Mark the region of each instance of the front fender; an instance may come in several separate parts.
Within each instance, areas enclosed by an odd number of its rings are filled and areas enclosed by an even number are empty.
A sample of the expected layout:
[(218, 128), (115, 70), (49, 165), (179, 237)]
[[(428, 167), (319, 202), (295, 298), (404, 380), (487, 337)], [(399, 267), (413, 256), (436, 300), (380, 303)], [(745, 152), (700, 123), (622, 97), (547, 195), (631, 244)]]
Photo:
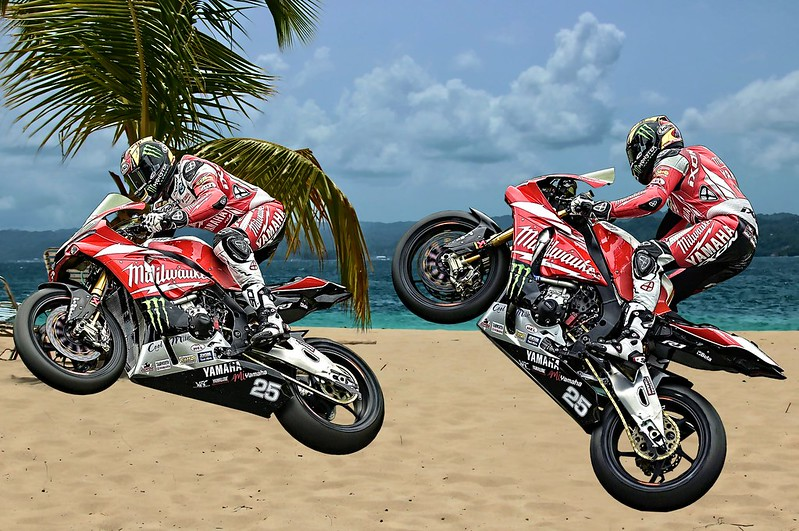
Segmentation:
[(91, 296), (82, 286), (76, 284), (65, 282), (48, 282), (39, 285), (39, 290), (51, 288), (62, 289), (70, 293), (71, 302), (67, 316), (67, 321), (72, 321), (84, 317), (87, 312), (87, 307), (89, 303)]

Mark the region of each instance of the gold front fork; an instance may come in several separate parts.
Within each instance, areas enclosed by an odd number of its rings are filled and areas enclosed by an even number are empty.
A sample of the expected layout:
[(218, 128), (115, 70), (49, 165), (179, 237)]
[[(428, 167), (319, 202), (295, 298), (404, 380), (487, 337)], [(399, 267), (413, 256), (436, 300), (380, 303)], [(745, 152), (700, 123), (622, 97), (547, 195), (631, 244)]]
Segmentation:
[(102, 299), (102, 296), (108, 283), (108, 278), (107, 271), (103, 270), (97, 280), (90, 293), (91, 297), (89, 302), (94, 308), (91, 324), (95, 326), (99, 318), (100, 314), (97, 310)]

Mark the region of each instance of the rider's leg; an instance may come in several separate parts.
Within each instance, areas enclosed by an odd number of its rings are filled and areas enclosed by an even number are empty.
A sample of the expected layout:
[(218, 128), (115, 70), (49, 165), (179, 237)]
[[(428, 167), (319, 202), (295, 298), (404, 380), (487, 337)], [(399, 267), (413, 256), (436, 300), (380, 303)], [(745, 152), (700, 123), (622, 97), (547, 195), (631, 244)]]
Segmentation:
[(623, 329), (617, 340), (606, 347), (608, 353), (626, 360), (642, 362), (643, 347), (642, 342), (654, 322), (654, 312), (661, 291), (663, 268), (675, 259), (668, 246), (662, 242), (655, 240), (650, 240), (641, 243), (634, 251), (632, 260), (633, 278), (633, 298), (625, 306), (622, 319)]
[(642, 342), (654, 319), (653, 313), (659, 297), (663, 268), (672, 262), (682, 270), (670, 278), (674, 291), (674, 304), (690, 295), (733, 276), (743, 270), (752, 261), (757, 239), (756, 229), (733, 215), (722, 215), (690, 226), (675, 233), (661, 241), (655, 240), (643, 242), (635, 251), (633, 257), (633, 300), (626, 305), (623, 320), (625, 327), (617, 344), (608, 349), (610, 353), (626, 359), (635, 358), (642, 353)]
[(214, 252), (228, 267), (232, 275), (242, 289), (242, 293), (249, 305), (256, 310), (258, 317), (258, 327), (251, 339), (257, 341), (273, 338), (284, 333), (286, 329), (265, 286), (264, 280), (254, 254), (250, 239), (246, 231), (232, 226), (222, 229), (216, 236), (214, 242)]
[[(253, 250), (254, 262), (259, 263), (272, 253), (283, 238), (285, 227), (285, 215), (283, 205), (277, 201), (271, 201), (255, 208), (230, 225), (231, 228), (240, 229), (247, 237)], [(278, 334), (289, 332), (288, 326), (284, 324), (276, 309), (271, 295), (264, 281), (259, 268), (256, 268), (261, 284), (256, 288), (252, 287), (243, 293), (258, 312), (259, 326), (251, 339), (257, 341), (271, 338), (276, 329)], [(261, 303), (260, 307), (252, 304)]]

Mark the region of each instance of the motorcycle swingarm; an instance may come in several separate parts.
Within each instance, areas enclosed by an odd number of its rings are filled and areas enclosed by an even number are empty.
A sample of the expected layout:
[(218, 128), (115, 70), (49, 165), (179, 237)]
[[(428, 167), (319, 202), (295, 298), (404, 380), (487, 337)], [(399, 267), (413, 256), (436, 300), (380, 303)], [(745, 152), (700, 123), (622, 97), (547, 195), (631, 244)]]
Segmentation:
[[(268, 351), (253, 350), (261, 357), (274, 359), (312, 375), (323, 379), (345, 389), (349, 395), (359, 398), (360, 394), (357, 383), (354, 379), (343, 371), (321, 352), (301, 339), (293, 335), (286, 340), (276, 345)], [(293, 379), (291, 380), (312, 391), (312, 389)], [(328, 396), (324, 395), (327, 399), (332, 399)]]

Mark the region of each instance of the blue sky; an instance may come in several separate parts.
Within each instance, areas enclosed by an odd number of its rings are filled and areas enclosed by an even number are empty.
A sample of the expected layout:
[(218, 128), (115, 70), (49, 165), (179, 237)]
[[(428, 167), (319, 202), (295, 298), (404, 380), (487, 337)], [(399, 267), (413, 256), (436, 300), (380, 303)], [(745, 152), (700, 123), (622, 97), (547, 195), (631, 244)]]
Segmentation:
[[(267, 9), (250, 13), (249, 38), (242, 43), (248, 57), (279, 77), (276, 96), (261, 105), (262, 112), (240, 120), (239, 136), (254, 136), (294, 148), (311, 147), (323, 167), (353, 203), (362, 221), (412, 221), (438, 210), (474, 207), (494, 216), (509, 213), (503, 200), (504, 188), (535, 175), (559, 172), (580, 173), (615, 166), (618, 182), (596, 192), (602, 200), (623, 196), (641, 188), (630, 176), (623, 145), (629, 127), (640, 118), (663, 112), (679, 125), (688, 144), (707, 144), (729, 164), (758, 213), (799, 212), (799, 52), (799, 3), (791, 1), (751, 2), (736, 1), (650, 2), (571, 2), (442, 0), (394, 2), (384, 1), (326, 0), (312, 43), (279, 53)], [(124, 145), (111, 146), (110, 135), (97, 134), (76, 157), (62, 164), (58, 144), (36, 151), (40, 140), (25, 137), (4, 108), (0, 112), (0, 150), (3, 172), (0, 182), (0, 228), (49, 229), (77, 226), (105, 193), (114, 189), (107, 170), (116, 170)]]

